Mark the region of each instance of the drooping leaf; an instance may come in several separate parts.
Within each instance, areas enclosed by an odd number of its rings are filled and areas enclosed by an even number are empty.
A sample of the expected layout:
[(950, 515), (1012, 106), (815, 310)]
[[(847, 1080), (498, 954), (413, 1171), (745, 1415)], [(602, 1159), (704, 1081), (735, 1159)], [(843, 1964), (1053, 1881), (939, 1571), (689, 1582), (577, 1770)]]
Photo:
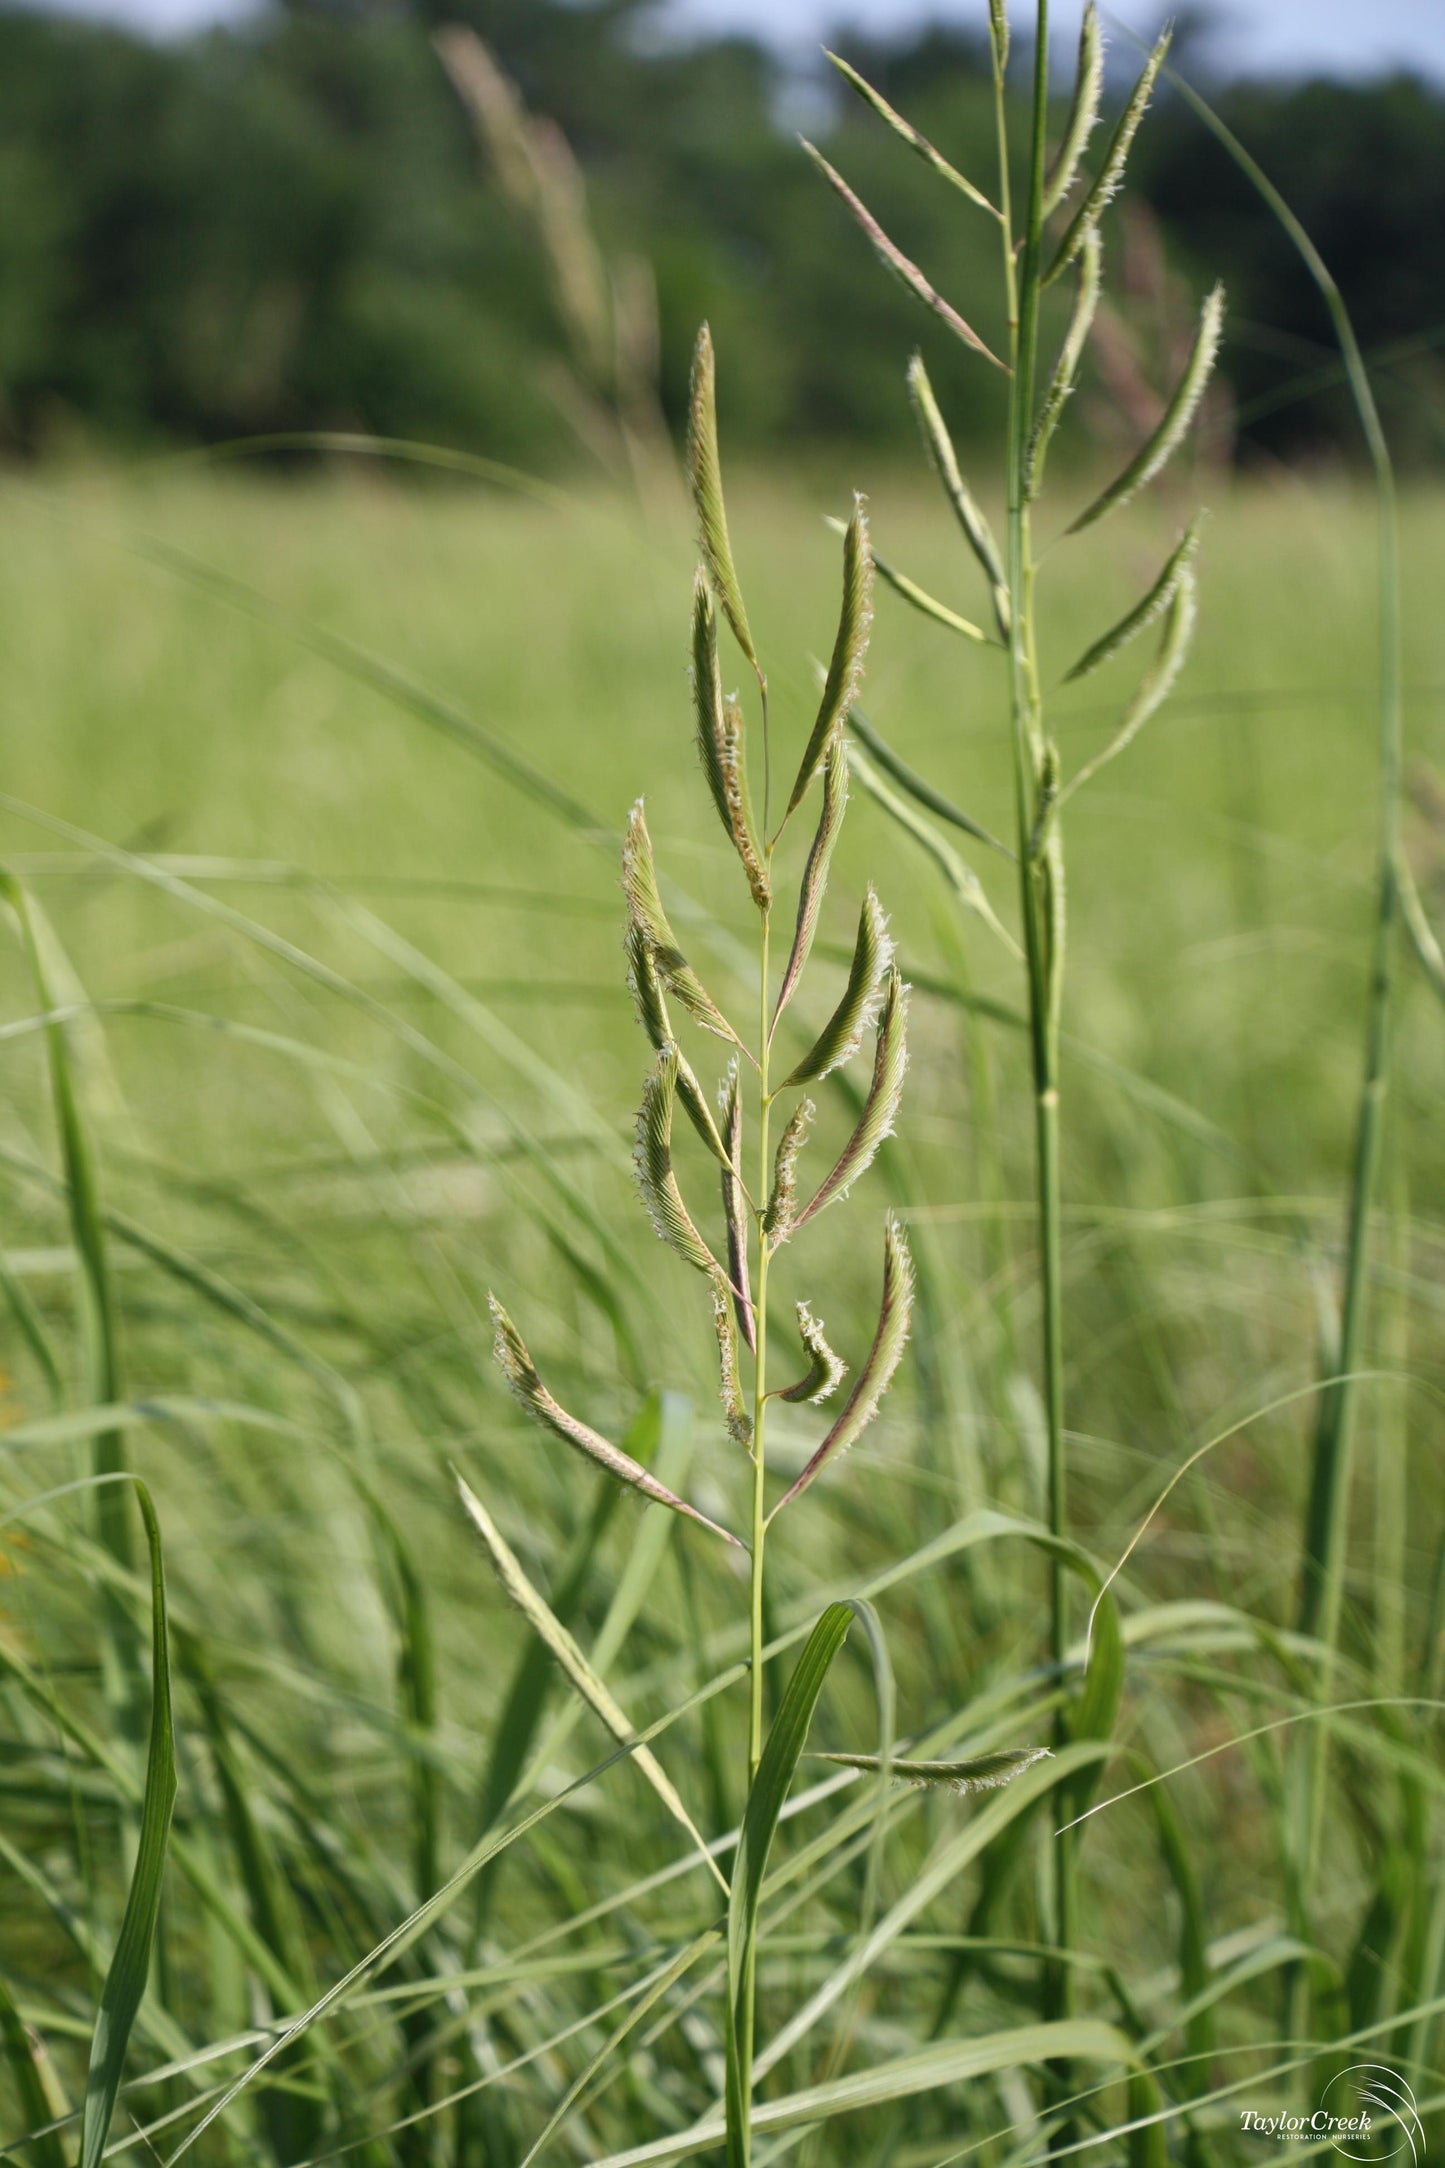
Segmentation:
[(884, 1269), (879, 1318), (872, 1347), (845, 1406), (830, 1431), (769, 1517), (773, 1518), (807, 1489), (827, 1465), (851, 1448), (871, 1422), (902, 1358), (911, 1322), (914, 1286), (912, 1260), (901, 1228), (891, 1213), (885, 1223)]
[(544, 1385), (522, 1337), (496, 1296), (489, 1293), (488, 1301), (495, 1328), (494, 1356), (516, 1399), (535, 1420), (604, 1469), (617, 1480), (651, 1500), (667, 1506), (736, 1544), (738, 1539), (664, 1486), (638, 1461), (562, 1408)]
[(872, 620), (872, 563), (868, 545), (867, 520), (859, 497), (844, 536), (842, 596), (838, 626), (818, 712), (793, 787), (787, 809), (789, 814), (796, 810), (839, 733), (859, 689)]

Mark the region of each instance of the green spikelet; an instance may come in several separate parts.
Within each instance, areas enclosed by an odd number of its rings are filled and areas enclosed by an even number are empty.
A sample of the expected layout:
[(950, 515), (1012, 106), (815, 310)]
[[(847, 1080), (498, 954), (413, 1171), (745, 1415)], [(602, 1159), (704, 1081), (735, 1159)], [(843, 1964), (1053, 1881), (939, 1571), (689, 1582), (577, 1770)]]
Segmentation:
[(751, 1354), (756, 1354), (756, 1328), (749, 1282), (747, 1209), (741, 1176), (742, 1140), (742, 1110), (737, 1059), (733, 1057), (720, 1092), (721, 1129), (726, 1150), (722, 1180), (722, 1199), (727, 1235), (727, 1263), (738, 1325)]
[(1067, 673), (1063, 682), (1072, 683), (1084, 678), (1113, 658), (1167, 611), (1197, 551), (1203, 515), (1191, 522), (1149, 589), (1140, 601), (1083, 654)]
[(1225, 290), (1217, 283), (1202, 305), (1200, 321), (1188, 360), (1157, 428), (1119, 476), (1074, 520), (1068, 531), (1075, 535), (1123, 504), (1157, 476), (1184, 439), (1196, 415), (1214, 367), (1222, 335)]
[(1039, 496), (1048, 446), (1076, 382), (1078, 370), (1100, 299), (1102, 245), (1096, 229), (1090, 229), (1081, 246), (1075, 303), (1060, 354), (1048, 386), (1027, 449), (1025, 465), (1025, 489), (1030, 502)]
[(1086, 234), (1097, 225), (1103, 213), (1120, 188), (1131, 144), (1149, 103), (1158, 74), (1170, 48), (1171, 32), (1165, 31), (1152, 50), (1111, 136), (1101, 168), (1066, 230), (1057, 253), (1044, 278), (1045, 286), (1058, 277), (1078, 255)]
[[(651, 948), (639, 924), (629, 922), (624, 943), (627, 960), (627, 983), (634, 1000), (639, 1022), (656, 1052), (675, 1039)], [(717, 1124), (695, 1074), (679, 1050), (677, 1092), (686, 1113), (704, 1144), (725, 1168), (728, 1160)]]
[(1068, 195), (1076, 179), (1082, 157), (1099, 118), (1103, 86), (1104, 64), (1103, 40), (1095, 0), (1088, 0), (1082, 21), (1074, 93), (1059, 153), (1045, 183), (1043, 202), (1043, 216), (1048, 217)]
[(862, 1113), (853, 1133), (829, 1175), (793, 1224), (799, 1228), (844, 1194), (872, 1162), (883, 1142), (891, 1133), (901, 1097), (907, 1062), (907, 990), (895, 966), (890, 968), (885, 996), (879, 1017), (873, 1073)]
[(848, 791), (848, 752), (842, 732), (836, 732), (827, 754), (822, 811), (801, 880), (794, 938), (775, 1007), (770, 1035), (796, 988), (812, 948), (834, 848), (845, 815)]
[(810, 1099), (804, 1099), (794, 1111), (785, 1128), (776, 1152), (772, 1187), (763, 1222), (764, 1230), (775, 1248), (787, 1240), (795, 1222), (797, 1191), (797, 1162), (816, 1109)]
[(772, 894), (753, 826), (743, 753), (744, 716), (737, 700), (723, 696), (719, 667), (716, 624), (711, 592), (703, 572), (695, 579), (692, 642), (692, 671), (697, 745), (701, 764), (722, 823), (742, 863), (757, 907), (765, 911), (771, 908)]
[(687, 456), (689, 476), (703, 553), (712, 582), (739, 645), (762, 683), (763, 675), (749, 627), (731, 548), (722, 488), (716, 413), (716, 364), (710, 329), (705, 322), (698, 332), (692, 369)]
[(851, 1059), (861, 1045), (863, 1036), (877, 1011), (892, 964), (894, 951), (883, 912), (871, 884), (865, 893), (851, 965), (842, 998), (813, 1047), (785, 1081), (784, 1089), (819, 1079)]
[(820, 705), (788, 804), (789, 815), (797, 808), (845, 720), (860, 686), (872, 619), (872, 562), (868, 545), (867, 521), (861, 497), (855, 497), (854, 511), (844, 536), (842, 597), (838, 627)]
[(883, 1286), (878, 1323), (869, 1356), (835, 1424), (769, 1518), (773, 1518), (807, 1488), (828, 1464), (846, 1453), (872, 1421), (901, 1360), (911, 1324), (914, 1284), (911, 1256), (900, 1225), (890, 1213), (885, 1225)]
[(975, 204), (995, 217), (999, 215), (991, 200), (963, 175), (871, 85), (844, 59), (825, 48), (825, 57), (863, 101), (931, 170)]
[(671, 1141), (678, 1072), (678, 1050), (670, 1044), (660, 1051), (656, 1065), (648, 1080), (638, 1115), (634, 1161), (639, 1188), (656, 1233), (684, 1260), (706, 1275), (721, 1274), (721, 1268), (688, 1214), (673, 1171)]
[(644, 801), (639, 797), (630, 814), (623, 847), (623, 884), (631, 926), (639, 930), (650, 950), (658, 979), (666, 990), (674, 994), (698, 1024), (737, 1045), (737, 1035), (699, 981), (677, 943), (661, 902), (651, 841), (645, 821)]

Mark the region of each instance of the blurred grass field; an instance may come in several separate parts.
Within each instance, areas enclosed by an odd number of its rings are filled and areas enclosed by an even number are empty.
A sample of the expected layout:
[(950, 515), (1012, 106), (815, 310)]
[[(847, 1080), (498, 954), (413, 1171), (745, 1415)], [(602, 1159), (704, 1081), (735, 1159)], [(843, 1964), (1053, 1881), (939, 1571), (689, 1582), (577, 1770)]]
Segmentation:
[[(417, 1769), (437, 1783), (444, 1871), (473, 1844), (497, 1715), (526, 1639), (460, 1521), (446, 1463), (460, 1465), (541, 1583), (556, 1590), (595, 1498), (558, 1446), (525, 1427), (491, 1373), (485, 1291), (497, 1284), (565, 1401), (615, 1437), (654, 1387), (692, 1403), (691, 1494), (741, 1512), (744, 1472), (715, 1415), (705, 1305), (629, 1196), (631, 1122), (647, 1061), (623, 985), (616, 837), (638, 793), (718, 997), (742, 1003), (737, 884), (693, 757), (685, 666), (691, 553), (682, 513), (647, 523), (604, 497), (538, 503), (354, 468), (325, 475), (93, 474), (11, 491), (0, 554), (1, 857), (37, 894), (72, 970), (73, 1040), (110, 1211), (129, 1398), (243, 1403), (295, 1426), (278, 1436), (188, 1408), (137, 1427), (131, 1450), (157, 1496), (177, 1616), (205, 1659), (178, 1658), (185, 1750), (177, 1822), (240, 1912), (255, 1900), (224, 1824), (215, 1740), (196, 1712), (202, 1667), (219, 1682), (290, 1913), (299, 1990), (333, 1979), (412, 1902)], [(1359, 1061), (1376, 817), (1373, 504), (1341, 478), (1214, 480), (1198, 643), (1177, 697), (1071, 812), (1064, 1184), (1072, 1469), (1080, 1540), (1111, 1564), (1173, 1471), (1204, 1439), (1309, 1386), (1337, 1253)], [(875, 881), (918, 995), (907, 1111), (879, 1181), (913, 1228), (926, 1283), (916, 1349), (880, 1423), (772, 1547), (779, 1624), (808, 1617), (985, 1504), (1032, 1514), (1040, 1505), (1028, 1099), (1014, 960), (860, 792), (820, 938), (846, 956), (863, 879)], [(1394, 1233), (1378, 1245), (1374, 1341), (1382, 1372), (1365, 1390), (1346, 1644), (1364, 1674), (1424, 1659), (1441, 1516), (1438, 1392), (1445, 1381), (1438, 1002), (1407, 969), (1389, 1139)], [(0, 1902), (4, 1973), (75, 2098), (88, 1970), (63, 1912), (113, 1922), (122, 1839), (110, 1786), (35, 1701), (17, 1702), (7, 1794), (47, 1889), (11, 1880)], [(1303, 1396), (1246, 1426), (1177, 1491), (1129, 1567), (1132, 1604), (1228, 1603), (1282, 1627), (1292, 1614), (1310, 1410)], [(880, 596), (864, 704), (893, 747), (999, 835), (1012, 819), (1002, 665)], [(772, 685), (779, 768), (792, 769), (836, 613), (835, 493), (762, 475), (730, 488), (732, 532)], [(907, 1735), (948, 1719), (1036, 1647), (1044, 1569), (968, 1554), (881, 1597)], [(72, 1375), (71, 1272), (32, 981), (14, 944), (0, 958), (5, 1257)], [(489, 1965), (628, 1885), (655, 1860), (656, 1806), (631, 1770), (614, 1770), (506, 1859), (485, 1922)], [(739, 1650), (740, 1591), (680, 1533), (659, 1537), (607, 1675), (636, 1721), (657, 1715)], [(0, 1639), (104, 1722), (97, 1675), (99, 1561), (70, 1500), (3, 1532)], [(1230, 1752), (1177, 1784), (1219, 1957), (1279, 1908), (1269, 1768)], [(283, 2008), (196, 1885), (173, 1873), (166, 1966), (135, 2066), (178, 2060)], [(517, 2054), (707, 1912), (696, 1880), (570, 1930), (576, 1978), (543, 1964), (473, 1990)], [(1147, 2005), (1173, 1950), (1170, 1910), (1131, 1806), (1098, 1817), (1083, 1858), (1087, 1934)], [(1178, 520), (1157, 501), (1046, 567), (1050, 684), (1137, 592), (1173, 542)], [(1445, 495), (1422, 489), (1403, 505), (1408, 736), (1414, 760), (1445, 768)], [(397, 1704), (392, 1568), (342, 1464), (356, 1453), (423, 1570), (437, 1645), (438, 1716), (424, 1738)], [(558, 2143), (585, 2160), (699, 2110), (710, 2082), (706, 2041), (644, 2057)], [(407, 2074), (383, 2005), (361, 2002), (329, 2037), (344, 2074), (327, 2143), (405, 2114)], [(1224, 1703), (1146, 1651), (1131, 1671), (1122, 1733), (1168, 1763), (1228, 1736)], [(970, 615), (945, 509), (890, 475), (867, 477), (878, 550)], [(874, 1237), (825, 1220), (798, 1243), (835, 1341), (857, 1350), (877, 1299)], [(363, 650), (526, 759), (596, 825), (570, 823), (367, 677)], [(852, 2017), (862, 2058), (911, 2038), (950, 1958), (917, 1942)], [(697, 1813), (737, 1814), (719, 1741), (742, 1724), (740, 1687), (660, 1747)], [(535, 2134), (581, 2052), (554, 2047), (503, 2086), (490, 2159)], [(841, 1932), (832, 1889), (788, 1923), (764, 1986), (786, 2014)], [(1325, 1931), (1346, 1940), (1372, 1866), (1371, 1809), (1332, 1828)], [(577, 1601), (574, 1631), (590, 1642), (640, 1544), (632, 1500), (617, 1507)], [(947, 2108), (847, 2158), (938, 2159), (943, 2134), (980, 2136), (1011, 2109), (1005, 2087), (989, 2107)], [(1105, 739), (1130, 663), (1055, 698), (1070, 767)], [(5, 1457), (4, 1509), (80, 1471), (82, 1449), (64, 1442)], [(955, 1807), (912, 1797), (884, 1867), (890, 1897)], [(45, 1415), (44, 1372), (5, 1323), (6, 1420)], [(1445, 828), (1416, 814), (1409, 848), (1432, 909), (1445, 891)], [(601, 1735), (586, 1717), (537, 1773), (544, 1793), (597, 1759)], [(869, 1743), (862, 1672), (828, 1701), (832, 1743)], [(808, 1411), (788, 1411), (773, 1451), (781, 1474), (810, 1448)], [(969, 848), (999, 914), (1013, 924), (1013, 869)], [(196, 2158), (259, 2158), (244, 2112)], [(212, 2071), (127, 2095), (134, 2113), (160, 2114)], [(223, 594), (135, 545), (149, 539), (236, 583)], [(437, 2084), (463, 2063), (456, 1987)], [(365, 1446), (340, 1421), (340, 1380), (365, 1404)], [(969, 1908), (949, 1893), (922, 1924), (958, 1934)], [(402, 2133), (360, 2157), (439, 2159)], [(466, 1970), (468, 1943), (431, 1948), (437, 1977)], [(305, 2120), (265, 2158), (309, 2159)], [(1261, 2031), (1256, 2011), (1224, 2022), (1224, 2047)], [(982, 1976), (968, 1992), (1006, 2005), (1008, 1977)]]

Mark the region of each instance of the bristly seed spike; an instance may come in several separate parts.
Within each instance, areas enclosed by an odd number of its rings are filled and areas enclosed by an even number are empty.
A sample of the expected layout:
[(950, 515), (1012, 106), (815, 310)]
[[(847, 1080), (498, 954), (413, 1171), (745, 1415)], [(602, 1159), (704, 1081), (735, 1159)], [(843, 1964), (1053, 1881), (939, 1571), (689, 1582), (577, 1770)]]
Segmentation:
[(716, 363), (710, 328), (705, 321), (698, 331), (691, 380), (687, 455), (690, 484), (704, 556), (713, 585), (734, 633), (761, 686), (766, 683), (750, 631), (731, 548), (721, 478), (716, 409)]
[(842, 595), (838, 626), (819, 707), (787, 806), (788, 816), (796, 810), (844, 723), (860, 687), (872, 622), (872, 564), (863, 499), (855, 496), (853, 513), (844, 536)]

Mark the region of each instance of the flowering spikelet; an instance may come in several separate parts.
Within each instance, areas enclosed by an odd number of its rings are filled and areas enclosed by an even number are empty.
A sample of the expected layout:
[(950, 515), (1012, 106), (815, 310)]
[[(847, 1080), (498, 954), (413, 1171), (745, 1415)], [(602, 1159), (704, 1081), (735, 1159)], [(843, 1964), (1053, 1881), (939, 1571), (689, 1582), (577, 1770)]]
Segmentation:
[(1061, 797), (1061, 802), (1097, 774), (1100, 769), (1124, 750), (1167, 698), (1183, 666), (1191, 642), (1197, 614), (1197, 587), (1192, 567), (1186, 563), (1171, 599), (1158, 653), (1131, 700), (1113, 737), (1069, 782)]
[(885, 1223), (883, 1287), (878, 1324), (869, 1356), (836, 1423), (773, 1512), (779, 1512), (808, 1487), (827, 1464), (848, 1450), (871, 1422), (902, 1357), (911, 1322), (914, 1283), (912, 1261), (900, 1224), (890, 1213)]
[(1095, 226), (1120, 187), (1132, 141), (1147, 109), (1157, 77), (1168, 52), (1173, 32), (1166, 30), (1153, 48), (1110, 139), (1101, 168), (1065, 232), (1058, 251), (1042, 282), (1047, 285), (1064, 271), (1079, 252), (1086, 234)]
[(1043, 198), (1043, 216), (1049, 216), (1068, 195), (1076, 179), (1082, 155), (1099, 120), (1104, 74), (1104, 47), (1095, 0), (1088, 0), (1081, 26), (1075, 88), (1061, 146), (1046, 181)]
[(779, 1391), (778, 1398), (790, 1403), (808, 1402), (819, 1403), (830, 1397), (846, 1373), (847, 1365), (832, 1349), (826, 1339), (821, 1323), (813, 1317), (809, 1304), (799, 1301), (796, 1306), (799, 1335), (809, 1360), (809, 1369), (794, 1385)]
[(871, 884), (866, 890), (847, 982), (838, 1005), (814, 1045), (787, 1079), (784, 1088), (821, 1078), (851, 1059), (861, 1045), (864, 1032), (876, 1016), (893, 961), (894, 947), (887, 931), (887, 921)]
[(999, 630), (1006, 636), (1008, 626), (1008, 589), (1002, 558), (986, 518), (963, 478), (953, 441), (936, 400), (921, 354), (914, 353), (907, 374), (909, 392), (927, 453), (962, 531), (989, 581)]
[(743, 756), (743, 712), (735, 698), (724, 699), (719, 669), (716, 618), (706, 577), (700, 570), (695, 580), (692, 646), (692, 671), (697, 743), (701, 763), (720, 817), (744, 867), (756, 903), (761, 911), (771, 908), (771, 890), (755, 834), (748, 797)]
[[(629, 921), (624, 943), (627, 960), (627, 984), (632, 994), (639, 1021), (655, 1051), (674, 1041), (671, 1023), (650, 945), (637, 922)], [(713, 1156), (726, 1165), (726, 1155), (712, 1111), (693, 1070), (679, 1051), (677, 1093), (696, 1131)]]
[(722, 1270), (688, 1214), (673, 1172), (671, 1148), (672, 1124), (678, 1073), (678, 1052), (670, 1043), (660, 1051), (656, 1066), (649, 1077), (638, 1114), (634, 1162), (640, 1191), (656, 1233), (684, 1260), (709, 1276)]
[(831, 1172), (793, 1224), (798, 1229), (846, 1191), (871, 1163), (882, 1143), (891, 1134), (902, 1091), (907, 1060), (906, 1030), (908, 990), (894, 966), (890, 969), (878, 1026), (873, 1073), (864, 1107), (853, 1133)]
[(772, 1030), (776, 1025), (802, 974), (812, 948), (834, 848), (846, 810), (848, 791), (848, 758), (846, 741), (841, 730), (835, 732), (827, 754), (822, 810), (800, 886), (794, 939), (774, 1010)]
[(1111, 659), (1167, 611), (1197, 551), (1202, 520), (1201, 514), (1187, 528), (1147, 592), (1135, 606), (1084, 653), (1066, 674), (1063, 683), (1073, 683), (1085, 677)]
[(736, 1543), (737, 1539), (666, 1488), (632, 1457), (563, 1409), (544, 1386), (527, 1348), (511, 1319), (493, 1293), (487, 1297), (495, 1329), (494, 1355), (516, 1399), (535, 1420), (606, 1469), (615, 1478), (655, 1502), (664, 1504)]
[(796, 1214), (796, 1179), (798, 1158), (815, 1112), (813, 1101), (805, 1098), (794, 1111), (785, 1128), (776, 1152), (773, 1183), (763, 1222), (764, 1231), (776, 1247), (787, 1240), (792, 1230)]
[(1040, 492), (1048, 446), (1067, 401), (1073, 391), (1081, 358), (1095, 317), (1102, 286), (1101, 268), (1102, 246), (1097, 230), (1091, 228), (1084, 238), (1079, 259), (1078, 286), (1068, 328), (1026, 451), (1024, 477), (1026, 494), (1031, 502)]
[(756, 1332), (748, 1269), (748, 1238), (746, 1205), (741, 1178), (742, 1113), (737, 1060), (734, 1056), (719, 1092), (722, 1134), (727, 1148), (722, 1177), (722, 1199), (727, 1232), (727, 1261), (738, 1325), (751, 1353), (756, 1354)]
[(998, 1749), (959, 1761), (929, 1761), (892, 1758), (885, 1764), (880, 1756), (821, 1752), (813, 1757), (843, 1767), (876, 1774), (885, 1766), (892, 1780), (900, 1784), (918, 1787), (940, 1787), (964, 1796), (1003, 1787), (1042, 1759), (1051, 1758), (1048, 1748)]
[(712, 1279), (713, 1313), (719, 1352), (719, 1394), (726, 1427), (732, 1439), (745, 1448), (750, 1448), (753, 1431), (752, 1422), (745, 1408), (739, 1375), (737, 1341), (734, 1323), (734, 1297), (725, 1276), (720, 1271)]
[(660, 983), (676, 996), (696, 1022), (717, 1035), (736, 1042), (736, 1034), (699, 981), (677, 943), (661, 902), (650, 836), (646, 825), (643, 799), (637, 799), (630, 814), (623, 847), (623, 883), (630, 923), (639, 929), (651, 951)]
[(798, 807), (843, 723), (859, 689), (872, 621), (872, 562), (862, 498), (855, 496), (854, 511), (844, 535), (842, 598), (837, 632), (819, 708), (788, 803), (789, 815)]
[(1125, 503), (1159, 473), (1187, 434), (1207, 387), (1220, 347), (1224, 312), (1224, 288), (1217, 282), (1202, 304), (1200, 319), (1189, 357), (1158, 426), (1123, 471), (1073, 522), (1067, 532), (1076, 534)]

